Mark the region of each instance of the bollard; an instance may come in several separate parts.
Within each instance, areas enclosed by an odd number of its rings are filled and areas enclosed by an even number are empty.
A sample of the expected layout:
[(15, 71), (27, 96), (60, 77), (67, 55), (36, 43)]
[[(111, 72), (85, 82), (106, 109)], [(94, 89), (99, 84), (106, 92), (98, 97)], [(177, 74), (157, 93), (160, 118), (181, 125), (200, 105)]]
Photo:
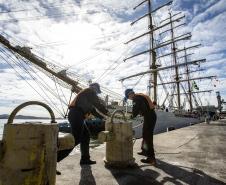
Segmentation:
[[(105, 131), (100, 132), (98, 136), (99, 141), (104, 142), (106, 142), (106, 155), (104, 161), (106, 166), (108, 167), (112, 167), (123, 168), (136, 165), (135, 160), (133, 157), (133, 137), (132, 122), (130, 122), (126, 121), (123, 111), (117, 110), (112, 114), (111, 120), (110, 122), (106, 122), (105, 129)], [(119, 113), (123, 115), (124, 119), (124, 121), (114, 122), (114, 117), (116, 113)]]
[[(0, 184), (3, 185), (55, 185), (56, 177), (56, 169), (57, 147), (58, 127), (55, 123), (55, 117), (52, 111), (46, 104), (40, 102), (32, 101), (21, 104), (15, 109), (11, 114), (8, 120), (7, 124), (4, 125), (3, 138), (1, 142), (0, 153)], [(12, 122), (17, 112), (22, 108), (28, 105), (34, 105), (32, 104), (44, 106), (49, 112), (51, 116), (51, 123), (22, 123), (18, 124)]]

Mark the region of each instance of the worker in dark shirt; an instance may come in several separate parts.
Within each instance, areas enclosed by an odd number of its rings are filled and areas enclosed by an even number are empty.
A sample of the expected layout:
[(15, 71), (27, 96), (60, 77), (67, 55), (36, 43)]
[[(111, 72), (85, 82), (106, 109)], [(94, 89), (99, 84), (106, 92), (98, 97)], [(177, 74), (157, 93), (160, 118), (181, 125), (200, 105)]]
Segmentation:
[(155, 106), (147, 95), (141, 93), (137, 94), (134, 93), (133, 89), (126, 89), (125, 94), (125, 98), (133, 101), (132, 118), (134, 118), (139, 114), (144, 117), (144, 121), (142, 135), (143, 138), (142, 151), (137, 154), (143, 155), (148, 157), (145, 159), (141, 159), (141, 162), (146, 163), (153, 165), (155, 165), (156, 164), (155, 155), (153, 144), (153, 135), (156, 122), (157, 119), (155, 111)]
[[(88, 129), (86, 125), (85, 126), (85, 121), (92, 113), (96, 116), (101, 115), (97, 112), (100, 112), (105, 115), (107, 115), (108, 111), (106, 107), (102, 102), (97, 95), (97, 94), (101, 93), (100, 86), (98, 83), (91, 83), (89, 87), (81, 91), (70, 104), (69, 109), (68, 119), (70, 123), (72, 129), (72, 133), (75, 139), (75, 146), (79, 144), (80, 143), (81, 156), (80, 165), (87, 164), (89, 165), (97, 163), (94, 161), (90, 160), (89, 148), (90, 138), (90, 134)], [(97, 109), (98, 111), (95, 110)]]

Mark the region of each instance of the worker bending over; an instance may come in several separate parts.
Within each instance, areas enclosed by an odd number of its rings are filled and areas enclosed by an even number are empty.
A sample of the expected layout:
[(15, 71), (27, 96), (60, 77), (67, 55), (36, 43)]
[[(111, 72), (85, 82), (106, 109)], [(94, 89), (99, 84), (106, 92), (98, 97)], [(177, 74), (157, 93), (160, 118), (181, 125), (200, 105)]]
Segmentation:
[(70, 108), (68, 116), (68, 119), (70, 123), (72, 129), (72, 133), (75, 139), (75, 146), (79, 144), (80, 143), (81, 156), (80, 165), (87, 164), (89, 165), (97, 163), (94, 161), (90, 160), (89, 148), (90, 138), (90, 134), (88, 129), (86, 125), (85, 126), (85, 121), (89, 116), (91, 114), (95, 115), (93, 116), (101, 117), (101, 116), (96, 110), (96, 109), (100, 112), (105, 115), (107, 115), (108, 111), (106, 107), (102, 102), (97, 95), (97, 94), (101, 93), (100, 86), (98, 83), (93, 83), (89, 85), (89, 88), (87, 88), (81, 91), (75, 98), (71, 103), (69, 108)]
[(129, 99), (133, 101), (132, 118), (134, 118), (139, 114), (144, 117), (144, 121), (142, 133), (143, 140), (142, 151), (137, 153), (141, 155), (147, 156), (147, 158), (145, 159), (141, 159), (141, 162), (146, 163), (153, 165), (157, 164), (156, 163), (155, 155), (154, 151), (153, 142), (153, 135), (156, 122), (157, 118), (155, 111), (155, 106), (151, 100), (147, 95), (141, 93), (137, 94), (132, 90), (134, 89), (126, 89), (125, 92), (125, 99)]

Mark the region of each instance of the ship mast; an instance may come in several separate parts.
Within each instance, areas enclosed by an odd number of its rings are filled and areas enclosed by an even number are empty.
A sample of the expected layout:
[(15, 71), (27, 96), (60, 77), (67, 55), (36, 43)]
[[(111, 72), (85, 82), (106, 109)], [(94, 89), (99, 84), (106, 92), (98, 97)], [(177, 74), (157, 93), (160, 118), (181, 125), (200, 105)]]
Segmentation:
[[(178, 108), (180, 111), (181, 107), (180, 91), (180, 86), (179, 75), (178, 70), (179, 70), (177, 65), (177, 61), (176, 46), (175, 42), (172, 42), (172, 46), (170, 47), (172, 47), (173, 55), (173, 62), (175, 65), (175, 79), (177, 82), (176, 81), (177, 91), (177, 96)], [(170, 25), (171, 37), (172, 41), (173, 41), (175, 37), (174, 34), (174, 29), (172, 19), (172, 15), (173, 14), (169, 13)]]
[[(190, 79), (189, 68), (187, 64), (186, 65), (185, 68), (186, 66), (186, 72), (188, 87), (189, 101), (190, 110), (192, 113), (193, 109), (192, 100), (192, 95), (191, 88)], [(186, 63), (187, 63), (188, 59), (187, 57), (188, 57), (186, 48), (183, 49), (185, 49), (184, 52), (185, 56), (184, 54), (185, 62)]]
[[(151, 11), (151, 0), (146, 0), (139, 4), (135, 9), (142, 4), (147, 1), (148, 5), (149, 13), (139, 18), (135, 21), (131, 23), (131, 26), (143, 18), (149, 15), (149, 23), (150, 23), (149, 27), (150, 31), (144, 33), (130, 40), (125, 44), (127, 44), (140, 38), (146, 35), (150, 35), (150, 49), (135, 54), (124, 59), (126, 61), (133, 58), (144, 54), (149, 53), (150, 57), (149, 66), (149, 70), (144, 72), (137, 73), (120, 79), (122, 81), (138, 76), (146, 74), (150, 74), (150, 80), (153, 84), (153, 90), (154, 100), (157, 101), (157, 86), (159, 85), (176, 84), (177, 88), (176, 87), (176, 92), (178, 105), (178, 109), (181, 110), (181, 100), (180, 98), (181, 94), (185, 94), (189, 102), (190, 109), (192, 112), (193, 108), (192, 101), (192, 96), (194, 99), (196, 101), (193, 93), (211, 92), (211, 90), (204, 91), (192, 92), (191, 85), (191, 80), (195, 80), (210, 79), (217, 77), (215, 76), (208, 76), (193, 78), (190, 77), (190, 73), (200, 71), (201, 70), (192, 71), (190, 72), (188, 66), (193, 64), (198, 65), (203, 62), (206, 62), (206, 59), (201, 59), (190, 61), (188, 61), (187, 55), (187, 50), (200, 46), (200, 44), (182, 48), (177, 48), (176, 43), (180, 41), (190, 39), (191, 37), (191, 33), (186, 33), (175, 37), (174, 30), (179, 27), (185, 25), (185, 23), (174, 25), (175, 22), (179, 22), (179, 21), (186, 16), (179, 16), (180, 12), (173, 15), (169, 12), (169, 17), (162, 21), (159, 26), (153, 26), (152, 21), (152, 13), (161, 8), (172, 3), (172, 1), (167, 3), (153, 11)], [(175, 80), (170, 82), (163, 83), (157, 83), (157, 76), (159, 71), (165, 70), (175, 68)], [(154, 32), (167, 26), (171, 27), (159, 34), (162, 34), (169, 31), (171, 32), (171, 39), (165, 41), (158, 44), (154, 44)], [(167, 56), (173, 56), (173, 64), (169, 66), (160, 67), (156, 65), (156, 60)], [(164, 54), (160, 56), (156, 56), (156, 50), (169, 45), (171, 45), (171, 52)], [(180, 79), (179, 68), (185, 66), (186, 70), (187, 79)], [(185, 51), (185, 63), (178, 63), (178, 59), (177, 54)], [(188, 82), (188, 91), (187, 93), (183, 87), (182, 82)], [(180, 86), (184, 89), (184, 93), (180, 93)], [(172, 96), (176, 94), (170, 95)]]
[(156, 69), (152, 69), (142, 72), (132, 75), (119, 79), (121, 81), (122, 81), (135, 77), (140, 76), (146, 74), (152, 73), (156, 71), (158, 71), (156, 72), (164, 70), (174, 68), (177, 66), (178, 67), (185, 66), (186, 64), (188, 65), (193, 64), (197, 64), (203, 62), (207, 61), (205, 60), (207, 59), (202, 59), (200, 60), (194, 60), (189, 62), (183, 63), (178, 63), (177, 65), (173, 65), (161, 67), (159, 67)]
[(154, 28), (152, 16), (153, 13), (165, 6), (172, 4), (172, 0), (167, 3), (159, 7), (154, 10), (152, 10), (152, 4), (151, 0), (145, 0), (133, 8), (135, 9), (134, 10), (143, 4), (147, 2), (148, 6), (148, 13), (139, 18), (135, 21), (131, 23), (131, 25), (135, 24), (135, 23), (144, 18), (148, 16), (149, 24), (148, 29), (151, 30), (147, 32), (135, 38), (134, 38), (127, 42), (125, 43), (127, 44), (130, 42), (135, 40), (148, 34), (150, 39), (149, 42), (149, 50), (143, 52), (125, 59), (123, 60), (125, 61), (129, 59), (140, 55), (148, 52), (149, 54), (149, 67), (150, 71), (152, 69), (155, 71), (152, 73), (150, 73), (150, 76), (148, 88), (148, 93), (150, 97), (151, 95), (151, 87), (152, 87), (151, 83), (153, 83), (153, 99), (157, 104), (157, 73), (156, 68), (157, 70), (156, 59), (156, 51), (154, 50), (158, 49), (154, 47), (154, 31), (157, 31), (155, 30), (160, 29), (160, 27), (156, 28)]
[[(180, 14), (182, 13), (180, 12), (173, 15), (169, 11), (169, 17), (161, 22), (162, 23), (166, 21), (167, 20), (169, 20), (170, 24), (170, 29), (166, 30), (160, 34), (167, 33), (165, 32), (170, 31), (171, 35), (171, 48), (172, 54), (171, 52), (173, 64), (175, 65), (175, 73), (176, 89), (177, 95), (176, 93), (177, 99), (177, 107), (180, 111), (181, 107), (181, 99), (180, 86), (180, 82), (179, 67), (177, 65), (178, 61), (177, 54), (177, 50), (176, 43), (175, 39), (178, 38), (183, 38), (182, 40), (189, 39), (190, 39), (191, 36), (190, 33), (187, 33), (178, 37), (175, 36), (174, 30), (179, 27), (184, 25), (184, 23), (180, 24), (175, 26), (174, 24), (175, 22), (179, 22), (186, 16), (182, 16), (176, 19), (176, 21), (172, 19), (175, 17)], [(184, 36), (186, 36), (187, 35), (189, 36), (184, 38), (183, 37)]]
[[(201, 70), (190, 71), (190, 68), (188, 64), (187, 65), (188, 61), (188, 56), (192, 55), (193, 54), (195, 53), (190, 53), (188, 54), (187, 52), (188, 48), (184, 47), (184, 56), (183, 56), (179, 58), (184, 58), (186, 66), (185, 64), (185, 73), (184, 73), (186, 76), (187, 84), (188, 88), (188, 92), (180, 93), (183, 94), (188, 95), (187, 98), (189, 103), (189, 107), (191, 112), (193, 111), (193, 100), (192, 100), (193, 98), (195, 102), (195, 98), (194, 94), (209, 92), (212, 92), (212, 90), (198, 91), (194, 91), (192, 90), (191, 81), (193, 80), (197, 80), (197, 78), (193, 79), (195, 78), (192, 79), (190, 74), (196, 72), (200, 71), (204, 71), (203, 69)], [(199, 78), (198, 79), (198, 80), (209, 79), (215, 78), (217, 76), (207, 76)], [(200, 46), (201, 45), (198, 45), (191, 48), (196, 48)], [(179, 74), (182, 75), (184, 74)]]
[[(187, 82), (188, 80), (189, 79), (185, 79), (181, 80), (168, 82), (158, 84), (156, 85), (161, 85), (172, 84), (176, 83), (180, 82), (178, 83), (183, 82)], [(196, 80), (209, 79), (216, 78), (216, 76), (203, 76), (205, 77), (200, 77), (192, 78), (189, 80)]]
[[(149, 35), (150, 35), (150, 49), (154, 47), (154, 32), (152, 31), (154, 27), (153, 25), (152, 16), (151, 10), (152, 10), (151, 4), (151, 0), (148, 0), (148, 4), (149, 20), (149, 28), (151, 31)], [(156, 63), (156, 54), (155, 50), (151, 50), (149, 54), (150, 55), (149, 62), (149, 68), (151, 69), (155, 69), (157, 68)], [(153, 75), (153, 99), (156, 103), (157, 101), (157, 72), (154, 72)], [(149, 97), (151, 94), (151, 87), (152, 77), (150, 74), (149, 87), (148, 85), (149, 89)]]

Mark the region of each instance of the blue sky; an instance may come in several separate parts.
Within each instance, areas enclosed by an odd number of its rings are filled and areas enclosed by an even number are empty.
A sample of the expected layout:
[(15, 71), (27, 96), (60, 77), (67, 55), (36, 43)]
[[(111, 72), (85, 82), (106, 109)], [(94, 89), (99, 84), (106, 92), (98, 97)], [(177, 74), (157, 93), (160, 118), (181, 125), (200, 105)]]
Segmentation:
[[(117, 0), (85, 0), (81, 1), (65, 0), (63, 1), (59, 0), (51, 1), (45, 0), (23, 1), (18, 1), (10, 0), (6, 1), (0, 0), (0, 32), (5, 36), (13, 43), (31, 47), (33, 52), (49, 61), (53, 61), (62, 66), (79, 75), (87, 81), (91, 79), (110, 89), (122, 94), (126, 87), (135, 87), (136, 91), (146, 92), (146, 88), (149, 76), (145, 75), (137, 84), (139, 78), (132, 79), (122, 84), (117, 80), (122, 77), (148, 69), (148, 55), (143, 55), (130, 60), (124, 63), (123, 59), (131, 55), (148, 47), (148, 36), (127, 45), (122, 44), (131, 38), (147, 31), (147, 19), (144, 19), (131, 27), (129, 23), (146, 13), (147, 8), (145, 4), (138, 8), (135, 12), (132, 8), (142, 1), (136, 0), (129, 0), (125, 1)], [(178, 47), (200, 43), (202, 45), (199, 49), (190, 51), (194, 53), (192, 59), (206, 58), (208, 62), (201, 66), (207, 71), (196, 74), (192, 74), (194, 77), (204, 75), (218, 75), (217, 80), (201, 82), (197, 81), (202, 90), (213, 89), (215, 92), (203, 94), (201, 97), (203, 104), (216, 104), (215, 91), (220, 91), (226, 100), (226, 58), (226, 32), (226, 0), (175, 0), (171, 6), (162, 9), (154, 15), (154, 21), (157, 26), (160, 20), (167, 18), (169, 10), (175, 13), (180, 12), (187, 17), (182, 22), (186, 22), (186, 26), (174, 32), (179, 35), (188, 32), (192, 32), (192, 39), (183, 43), (178, 43)], [(1, 75), (0, 94), (0, 114), (8, 113), (20, 103), (31, 100), (35, 100), (46, 101), (48, 95), (43, 93), (32, 78), (31, 78), (17, 67), (15, 72), (6, 61), (0, 58), (0, 71)], [(46, 76), (34, 69), (49, 85), (54, 91), (55, 85)], [(163, 0), (153, 0), (153, 8), (157, 7), (169, 1)], [(167, 72), (162, 75), (166, 81), (172, 77), (172, 73)], [(164, 91), (160, 87), (159, 94), (160, 103), (164, 98)], [(52, 101), (60, 107), (61, 103), (52, 96)], [(170, 62), (166, 59), (165, 61), (158, 61), (162, 65), (166, 65)], [(69, 99), (70, 93), (65, 91), (64, 96)], [(165, 54), (170, 48), (166, 48), (160, 51)], [(162, 39), (170, 39), (166, 34)], [(8, 62), (14, 65), (9, 58)], [(51, 105), (51, 101), (46, 103)], [(0, 49), (4, 49), (1, 45)]]

